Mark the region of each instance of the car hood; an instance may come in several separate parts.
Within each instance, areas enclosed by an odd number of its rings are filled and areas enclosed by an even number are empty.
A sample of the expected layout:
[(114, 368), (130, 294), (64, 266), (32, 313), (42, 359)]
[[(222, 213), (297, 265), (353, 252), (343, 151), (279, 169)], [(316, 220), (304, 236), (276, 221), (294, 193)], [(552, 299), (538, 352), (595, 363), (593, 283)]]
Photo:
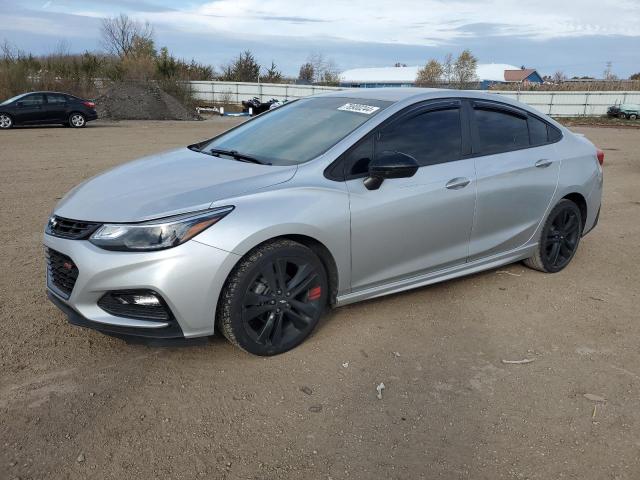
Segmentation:
[(122, 165), (90, 179), (71, 190), (57, 205), (54, 213), (59, 216), (77, 220), (104, 222), (136, 222), (208, 208), (212, 203), (228, 198), (251, 192), (290, 180), (296, 172), (297, 166), (273, 166), (256, 164), (203, 154), (184, 148), (150, 156)]

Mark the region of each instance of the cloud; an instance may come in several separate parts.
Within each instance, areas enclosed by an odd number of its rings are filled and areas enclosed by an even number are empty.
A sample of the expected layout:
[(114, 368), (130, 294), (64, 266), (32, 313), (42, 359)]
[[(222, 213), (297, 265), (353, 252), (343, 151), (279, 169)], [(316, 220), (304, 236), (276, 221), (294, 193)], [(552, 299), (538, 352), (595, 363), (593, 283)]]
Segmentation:
[(61, 38), (67, 38), (71, 48), (80, 51), (98, 46), (100, 18), (122, 12), (142, 21), (149, 20), (155, 27), (157, 45), (166, 45), (179, 56), (220, 65), (242, 50), (250, 48), (264, 64), (274, 59), (287, 74), (294, 74), (310, 52), (321, 51), (335, 59), (340, 68), (391, 65), (397, 61), (410, 64), (421, 64), (431, 57), (440, 58), (447, 52), (457, 53), (464, 48), (471, 48), (481, 61), (539, 66), (545, 72), (563, 69), (567, 73), (601, 74), (606, 60), (612, 60), (620, 75), (627, 75), (637, 68), (640, 45), (640, 0), (540, 0), (533, 2), (510, 0), (396, 0), (390, 5), (387, 0), (302, 2), (290, 0), (192, 0), (185, 2), (177, 0), (50, 0), (48, 8), (43, 9), (43, 0), (22, 0), (18, 3), (0, 0), (0, 41), (5, 37), (22, 48), (44, 53)]
[[(448, 1), (440, 0), (394, 0), (392, 7), (387, 0), (355, 1), (348, 3), (331, 0), (320, 2), (295, 2), (288, 0), (217, 0), (182, 9), (172, 16), (151, 13), (150, 20), (183, 29), (188, 27), (199, 30), (238, 31), (253, 34), (299, 37), (303, 36), (340, 38), (344, 40), (370, 42), (383, 40), (390, 43), (428, 45), (445, 44), (456, 39), (487, 35), (518, 35), (540, 40), (596, 35), (612, 35), (635, 36), (640, 35), (637, 27), (640, 23), (640, 3), (630, 1), (592, 0), (571, 1), (543, 0), (527, 3), (520, 0), (485, 0), (481, 1), (459, 0)], [(284, 30), (274, 26), (269, 20), (285, 21), (288, 27)]]

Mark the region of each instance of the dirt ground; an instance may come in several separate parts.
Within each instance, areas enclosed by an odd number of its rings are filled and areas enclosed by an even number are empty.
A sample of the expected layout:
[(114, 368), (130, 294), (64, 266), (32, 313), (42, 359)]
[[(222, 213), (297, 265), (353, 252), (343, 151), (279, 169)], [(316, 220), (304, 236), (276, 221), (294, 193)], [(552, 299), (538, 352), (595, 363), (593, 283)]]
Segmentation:
[[(605, 196), (599, 227), (585, 238), (571, 266), (560, 274), (547, 275), (516, 265), (335, 310), (308, 341), (294, 351), (271, 359), (249, 356), (216, 337), (204, 346), (163, 348), (134, 345), (68, 324), (64, 315), (46, 300), (41, 232), (55, 201), (80, 181), (110, 167), (143, 155), (207, 138), (235, 122), (220, 118), (202, 122), (150, 122), (92, 123), (84, 131), (60, 128), (22, 128), (0, 133), (0, 216), (3, 238), (0, 247), (0, 479), (146, 479), (150, 478), (293, 479), (639, 479), (640, 469), (640, 129), (576, 128), (606, 151)], [(502, 362), (527, 358), (535, 361), (521, 365)], [(376, 384), (385, 383), (381, 401), (376, 396)]]

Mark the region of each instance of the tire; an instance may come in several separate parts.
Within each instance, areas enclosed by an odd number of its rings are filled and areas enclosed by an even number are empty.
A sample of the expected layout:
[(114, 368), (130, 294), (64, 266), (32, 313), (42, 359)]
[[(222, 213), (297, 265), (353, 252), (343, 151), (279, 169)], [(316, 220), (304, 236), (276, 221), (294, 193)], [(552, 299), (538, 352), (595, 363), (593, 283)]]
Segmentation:
[(84, 128), (86, 125), (86, 119), (84, 115), (80, 113), (76, 112), (74, 112), (70, 114), (68, 122), (71, 127), (76, 128)]
[(12, 128), (13, 124), (13, 121), (11, 117), (7, 114), (2, 113), (1, 115), (0, 113), (0, 129), (8, 129)]
[(626, 119), (626, 115), (624, 113), (620, 112), (618, 115), (618, 118), (622, 119)]
[(632, 120), (636, 120), (638, 117), (638, 115), (636, 114), (631, 114), (630, 116), (629, 114), (629, 119)]
[(279, 354), (295, 348), (309, 336), (318, 323), (327, 306), (329, 289), (326, 272), (320, 259), (307, 247), (291, 240), (279, 239), (260, 245), (243, 257), (230, 274), (224, 286), (218, 303), (216, 323), (222, 334), (233, 344), (250, 353), (261, 356), (269, 356)]
[(582, 216), (579, 208), (572, 200), (562, 199), (550, 212), (541, 231), (535, 253), (532, 257), (525, 260), (524, 264), (533, 269), (548, 273), (556, 273), (564, 269), (570, 262), (577, 251), (582, 233)]

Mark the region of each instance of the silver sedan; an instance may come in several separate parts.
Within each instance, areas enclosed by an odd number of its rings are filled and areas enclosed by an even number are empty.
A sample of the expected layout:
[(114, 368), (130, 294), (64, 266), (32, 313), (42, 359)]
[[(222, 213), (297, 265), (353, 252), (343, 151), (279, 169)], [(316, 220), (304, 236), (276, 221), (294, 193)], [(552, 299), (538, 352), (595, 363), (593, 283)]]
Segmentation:
[(213, 335), (216, 331), (244, 350), (259, 355), (276, 355), (297, 346), (311, 333), (328, 306), (339, 306), (438, 282), (519, 261), (545, 273), (559, 272), (570, 263), (583, 236), (595, 227), (599, 216), (603, 178), (603, 154), (594, 145), (536, 110), (507, 98), (480, 92), (386, 88), (342, 91), (295, 101), (261, 115), (210, 140), (125, 164), (77, 186), (59, 202), (46, 226), (47, 284), (50, 299), (68, 315), (71, 322), (117, 336), (175, 341)]

